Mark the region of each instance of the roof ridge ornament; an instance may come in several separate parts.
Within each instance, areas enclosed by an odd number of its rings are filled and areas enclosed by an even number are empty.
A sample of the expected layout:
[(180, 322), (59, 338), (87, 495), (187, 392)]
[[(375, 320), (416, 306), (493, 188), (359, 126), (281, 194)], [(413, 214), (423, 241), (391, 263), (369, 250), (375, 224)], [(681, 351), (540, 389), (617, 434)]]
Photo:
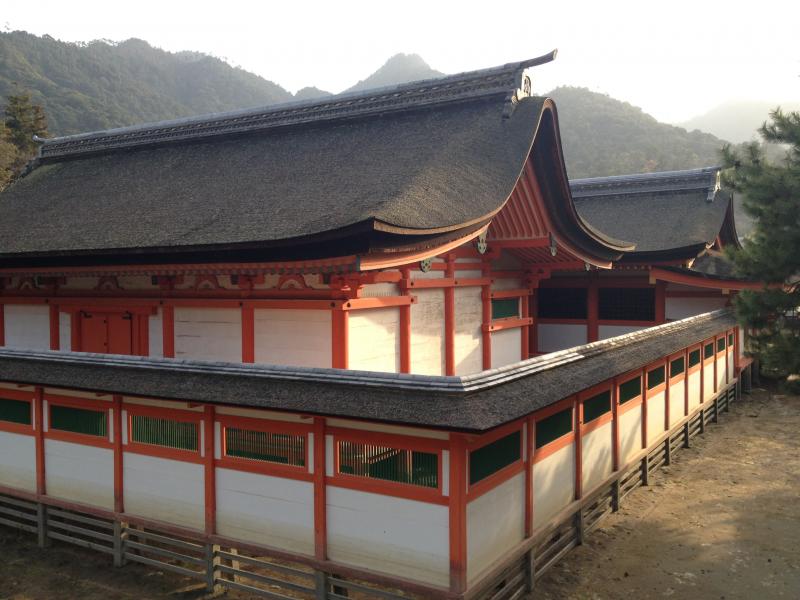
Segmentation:
[(244, 133), (310, 123), (317, 123), (422, 108), (448, 103), (506, 94), (514, 102), (530, 94), (530, 79), (526, 72), (529, 68), (550, 62), (557, 56), (555, 50), (547, 54), (528, 60), (470, 72), (329, 97), (309, 101), (291, 102), (253, 109), (247, 109), (69, 136), (44, 140), (39, 155), (44, 159), (100, 152), (117, 149), (206, 138), (214, 136)]

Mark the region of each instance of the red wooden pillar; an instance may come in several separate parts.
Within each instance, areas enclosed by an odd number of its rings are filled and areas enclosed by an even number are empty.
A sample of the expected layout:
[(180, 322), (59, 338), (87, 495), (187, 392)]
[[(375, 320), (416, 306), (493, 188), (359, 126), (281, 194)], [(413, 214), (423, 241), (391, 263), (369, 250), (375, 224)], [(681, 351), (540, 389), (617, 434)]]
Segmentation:
[(589, 283), (587, 294), (587, 342), (594, 342), (599, 340), (599, 295), (598, 282), (595, 277), (591, 277)]
[[(400, 329), (399, 333), (400, 357), (400, 373), (407, 373), (411, 372), (411, 306), (409, 305), (404, 305), (400, 307)], [(409, 287), (410, 275), (410, 268), (401, 269), (404, 285), (401, 286), (402, 295), (406, 296), (410, 295)]]
[(255, 325), (254, 320), (254, 307), (243, 304), (241, 310), (241, 319), (242, 359), (242, 363), (254, 363), (255, 348), (254, 329)]
[(119, 513), (124, 513), (123, 486), (123, 467), (124, 469), (123, 454), (122, 425), (122, 397), (116, 394), (113, 398), (113, 418), (114, 454), (114, 512)]
[(482, 367), (485, 371), (491, 368), (492, 347), (490, 326), (492, 319), (492, 311), (491, 288), (489, 284), (482, 286)]
[(335, 308), (332, 312), (332, 368), (348, 369), (349, 339), (349, 312), (340, 308)]
[(525, 537), (531, 537), (533, 533), (533, 476), (532, 472), (533, 462), (533, 456), (535, 448), (535, 423), (532, 417), (526, 421), (527, 434), (526, 439), (525, 481)]
[[(453, 286), (444, 287), (444, 299), (445, 355), (445, 375), (455, 375), (455, 290)], [(446, 267), (445, 277), (452, 280), (455, 274), (454, 263), (454, 258), (448, 255)]]
[(162, 308), (162, 324), (163, 346), (163, 356), (166, 358), (175, 358), (175, 342), (174, 319), (174, 307), (170, 305), (164, 305)]
[(57, 306), (49, 305), (49, 312), (50, 349), (56, 351), (60, 349), (60, 334), (59, 311)]
[(38, 495), (46, 495), (45, 460), (44, 435), (44, 392), (42, 387), (36, 387), (34, 400), (35, 410), (35, 444), (36, 466), (36, 491)]
[(665, 303), (666, 295), (665, 297), (666, 283), (662, 281), (657, 281), (655, 288), (655, 322), (658, 324), (662, 324), (666, 322), (665, 311)]
[(216, 500), (215, 455), (215, 407), (212, 405), (205, 405), (204, 410), (203, 424), (204, 432), (204, 445), (205, 517), (205, 534), (210, 535), (216, 534)]
[(648, 413), (647, 406), (648, 401), (647, 386), (647, 369), (645, 368), (641, 371), (642, 391), (642, 420), (641, 433), (642, 443), (641, 448), (647, 448), (647, 417)]
[(619, 400), (619, 391), (617, 379), (613, 377), (612, 382), (611, 398), (612, 414), (612, 458), (613, 470), (616, 471), (620, 468), (619, 447)]
[(582, 434), (581, 430), (583, 421), (583, 405), (576, 396), (574, 404), (574, 419), (575, 441), (575, 499), (578, 500), (582, 497)]
[(688, 416), (689, 412), (689, 407), (690, 403), (689, 396), (689, 359), (690, 349), (686, 348), (683, 352), (684, 362), (684, 416)]
[(529, 297), (529, 312), (533, 317), (532, 324), (529, 328), (529, 356), (538, 354), (538, 307), (537, 292), (533, 291)]
[(452, 433), (450, 438), (449, 453), (449, 543), (450, 565), (450, 591), (459, 594), (465, 591), (467, 582), (467, 533), (466, 510), (466, 452), (467, 444), (462, 434)]
[(70, 314), (70, 343), (72, 351), (81, 351), (82, 344), (81, 333), (81, 317), (80, 310), (73, 309)]
[(321, 562), (327, 559), (327, 528), (326, 471), (327, 467), (326, 454), (326, 431), (325, 418), (315, 416), (313, 424), (313, 433), (314, 471), (313, 475), (314, 491), (314, 524), (315, 546), (315, 558)]
[(5, 346), (5, 332), (4, 311), (4, 304), (0, 302), (0, 346)]
[[(529, 358), (529, 333), (530, 325), (523, 325), (521, 333), (521, 360), (525, 360)], [(520, 298), (521, 310), (521, 314), (522, 318), (526, 319), (530, 317), (529, 306), (529, 296), (525, 295)]]

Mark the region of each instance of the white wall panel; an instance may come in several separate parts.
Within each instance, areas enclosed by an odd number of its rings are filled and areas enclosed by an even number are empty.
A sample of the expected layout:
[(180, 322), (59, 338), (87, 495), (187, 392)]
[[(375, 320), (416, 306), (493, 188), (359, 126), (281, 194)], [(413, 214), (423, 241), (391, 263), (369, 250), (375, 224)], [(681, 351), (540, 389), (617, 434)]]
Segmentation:
[(549, 456), (533, 464), (533, 514), (534, 528), (544, 524), (574, 500), (575, 466), (575, 449), (574, 443), (560, 449)]
[(734, 380), (735, 375), (735, 367), (734, 358), (735, 354), (734, 351), (729, 348), (726, 353), (728, 380), (729, 382)]
[(380, 572), (443, 586), (449, 585), (449, 515), (447, 506), (422, 502), (336, 487), (329, 484), (327, 491), (328, 554), (331, 560)]
[(538, 324), (537, 328), (538, 332), (538, 352), (553, 352), (587, 343), (587, 326), (582, 324)]
[(71, 351), (71, 317), (69, 313), (59, 312), (59, 349), (62, 351)]
[(721, 296), (718, 298), (679, 298), (667, 297), (665, 300), (665, 316), (667, 320), (678, 320), (708, 312), (724, 308), (727, 302), (728, 298)]
[(4, 309), (5, 345), (10, 348), (48, 350), (50, 346), (50, 309), (48, 305), (23, 305), (5, 304)]
[(182, 526), (203, 529), (204, 525), (204, 465), (127, 452), (124, 455), (124, 467), (123, 482), (125, 509), (130, 514), (163, 521)]
[(255, 363), (312, 367), (330, 367), (332, 363), (331, 353), (332, 339), (331, 310), (322, 310), (256, 309), (254, 313), (255, 347)]
[(717, 391), (721, 390), (725, 387), (726, 383), (726, 358), (727, 354), (717, 355), (720, 357), (715, 359), (717, 367), (716, 373), (717, 383)]
[(492, 356), (491, 367), (495, 368), (521, 361), (521, 328), (507, 329), (501, 330), (491, 334), (491, 351)]
[(445, 372), (444, 361), (445, 353), (444, 330), (444, 292), (440, 289), (422, 289), (414, 291), (417, 302), (411, 305), (410, 313), (411, 319), (410, 357), (411, 365), (411, 372), (416, 374), (441, 375)]
[(684, 417), (685, 407), (685, 382), (682, 380), (677, 383), (670, 386), (669, 402), (670, 406), (670, 428), (679, 422)]
[(49, 439), (45, 439), (45, 472), (47, 493), (55, 497), (66, 499), (112, 510), (114, 505), (113, 474), (113, 450), (80, 444)]
[(213, 308), (215, 309), (178, 307), (174, 310), (175, 348), (175, 358), (184, 358), (214, 361), (241, 362), (242, 351), (241, 328), (241, 310), (237, 308)]
[(649, 446), (657, 437), (665, 432), (665, 394), (663, 391), (651, 396), (648, 393), (647, 402), (647, 445)]
[(594, 430), (583, 435), (582, 440), (582, 481), (584, 495), (589, 492), (611, 474), (613, 469), (612, 440), (612, 423), (609, 422)]
[(623, 412), (618, 415), (619, 423), (619, 441), (620, 447), (619, 452), (620, 462), (620, 466), (626, 465), (636, 454), (642, 450), (642, 409), (641, 405), (629, 409)]
[(385, 372), (399, 372), (400, 368), (400, 310), (396, 307), (351, 311), (348, 321), (349, 325), (349, 368), (355, 370), (361, 370)]
[(240, 471), (218, 468), (216, 472), (217, 506), (217, 530), (220, 535), (310, 555), (314, 555), (314, 492), (313, 483)]
[(32, 492), (36, 492), (36, 461), (35, 440), (34, 436), (0, 431), (0, 485), (16, 488)]
[(713, 362), (703, 366), (703, 401), (707, 402), (714, 396), (714, 367)]
[(525, 507), (525, 473), (521, 472), (467, 504), (467, 574), (468, 582), (474, 581), (495, 561), (517, 545), (524, 537)]
[(162, 358), (163, 356), (163, 310), (159, 307), (155, 315), (149, 315), (148, 322), (149, 348), (149, 356), (153, 357)]
[(700, 405), (701, 392), (700, 388), (701, 378), (700, 370), (698, 370), (688, 375), (689, 410), (690, 414), (696, 407)]
[(483, 370), (482, 342), (482, 300), (480, 287), (454, 288), (455, 306), (455, 339), (454, 343), (455, 375), (464, 375), (476, 373)]
[(599, 340), (607, 339), (623, 335), (649, 328), (645, 326), (612, 325), (598, 325), (598, 336)]

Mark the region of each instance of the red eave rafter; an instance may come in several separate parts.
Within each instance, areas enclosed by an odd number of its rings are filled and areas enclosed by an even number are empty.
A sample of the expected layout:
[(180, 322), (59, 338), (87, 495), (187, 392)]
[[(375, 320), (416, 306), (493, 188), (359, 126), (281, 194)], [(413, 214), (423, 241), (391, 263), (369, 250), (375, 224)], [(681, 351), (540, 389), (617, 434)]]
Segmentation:
[(657, 280), (696, 287), (725, 290), (763, 290), (765, 286), (762, 282), (747, 282), (735, 280), (711, 279), (667, 270), (655, 267), (650, 269), (650, 279), (652, 284)]

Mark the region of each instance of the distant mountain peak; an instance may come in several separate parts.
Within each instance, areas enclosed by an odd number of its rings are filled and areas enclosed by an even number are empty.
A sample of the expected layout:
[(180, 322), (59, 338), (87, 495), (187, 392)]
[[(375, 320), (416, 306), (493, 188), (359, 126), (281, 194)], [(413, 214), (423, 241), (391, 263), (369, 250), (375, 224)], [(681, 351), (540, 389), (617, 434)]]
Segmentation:
[(445, 74), (430, 67), (419, 54), (413, 54), (398, 53), (388, 59), (384, 65), (367, 78), (344, 91), (352, 92), (381, 87), (440, 77)]

